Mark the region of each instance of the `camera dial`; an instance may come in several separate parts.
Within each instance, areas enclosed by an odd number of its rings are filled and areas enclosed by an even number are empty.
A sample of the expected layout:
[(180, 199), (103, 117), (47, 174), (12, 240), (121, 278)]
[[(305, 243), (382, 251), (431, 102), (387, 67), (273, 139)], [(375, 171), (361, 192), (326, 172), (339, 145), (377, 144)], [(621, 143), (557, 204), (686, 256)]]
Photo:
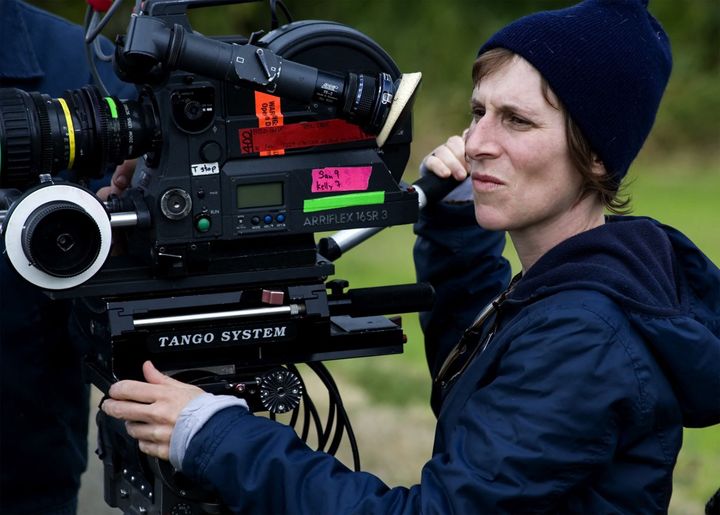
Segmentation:
[(64, 201), (53, 201), (37, 208), (28, 217), (22, 232), (22, 247), (25, 254), (38, 269), (55, 277), (71, 277), (85, 271), (97, 257), (100, 247), (101, 234), (98, 227), (85, 211), (78, 205)]
[(280, 367), (272, 370), (259, 378), (260, 396), (263, 407), (272, 413), (285, 413), (293, 410), (299, 405), (303, 392), (303, 387), (302, 383), (296, 374), (284, 368)]
[(180, 188), (173, 188), (166, 191), (160, 198), (160, 205), (161, 211), (165, 217), (171, 220), (180, 220), (186, 217), (192, 210), (192, 200), (188, 192)]
[(4, 236), (7, 255), (12, 265), (19, 274), (34, 285), (51, 290), (62, 290), (79, 285), (94, 275), (101, 267), (109, 254), (111, 242), (111, 227), (109, 215), (98, 198), (86, 189), (70, 184), (55, 184), (47, 182), (27, 192), (16, 202), (8, 213), (4, 222)]

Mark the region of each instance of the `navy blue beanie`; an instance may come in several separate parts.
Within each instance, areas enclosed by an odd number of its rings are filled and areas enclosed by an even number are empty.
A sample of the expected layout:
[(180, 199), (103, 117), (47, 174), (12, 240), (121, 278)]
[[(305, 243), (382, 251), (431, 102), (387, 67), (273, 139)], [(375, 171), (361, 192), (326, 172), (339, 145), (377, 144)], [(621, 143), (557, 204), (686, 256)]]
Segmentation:
[(619, 183), (640, 150), (651, 128), (672, 67), (672, 61), (669, 41), (661, 26), (647, 11), (647, 0), (587, 0), (566, 9), (540, 12), (521, 18), (494, 34), (481, 48), (478, 55), (494, 48), (505, 48), (521, 56), (535, 67), (546, 80), (589, 142), (592, 149), (603, 162), (609, 174)]

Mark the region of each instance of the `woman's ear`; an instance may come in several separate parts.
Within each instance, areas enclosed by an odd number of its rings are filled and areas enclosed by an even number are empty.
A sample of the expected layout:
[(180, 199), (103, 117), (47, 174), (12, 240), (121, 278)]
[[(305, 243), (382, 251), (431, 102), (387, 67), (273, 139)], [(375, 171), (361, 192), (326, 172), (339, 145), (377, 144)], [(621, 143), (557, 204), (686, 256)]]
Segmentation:
[(607, 171), (601, 159), (595, 154), (593, 154), (592, 165), (592, 173), (598, 177), (602, 177), (607, 175)]

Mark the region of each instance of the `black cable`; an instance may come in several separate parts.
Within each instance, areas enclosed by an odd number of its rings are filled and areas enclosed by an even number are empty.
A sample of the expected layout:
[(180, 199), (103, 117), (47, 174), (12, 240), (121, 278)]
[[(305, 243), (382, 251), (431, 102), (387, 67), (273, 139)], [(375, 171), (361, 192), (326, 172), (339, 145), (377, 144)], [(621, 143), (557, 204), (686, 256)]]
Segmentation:
[(327, 451), (328, 454), (335, 455), (337, 452), (341, 444), (345, 429), (345, 424), (341, 418), (338, 418), (338, 422), (336, 430), (334, 434), (333, 439)]
[(336, 384), (330, 373), (325, 366), (321, 364), (324, 371), (333, 387), (333, 392), (337, 399), (339, 413), (340, 413), (344, 428), (347, 432), (348, 438), (351, 448), (355, 470), (359, 472), (361, 468), (360, 461), (359, 450), (356, 438), (350, 422), (349, 417), (344, 407), (343, 402)]
[(313, 371), (317, 374), (332, 393), (336, 399), (340, 419), (346, 430), (353, 458), (354, 468), (356, 472), (361, 470), (359, 451), (357, 441), (337, 386), (328, 369), (320, 362), (307, 363)]
[(306, 395), (304, 392), (303, 397), (303, 404), (302, 402), (303, 410), (303, 424), (302, 431), (300, 437), (302, 441), (306, 442), (309, 435), (310, 423), (310, 419), (309, 412), (307, 406), (307, 402)]
[[(319, 439), (323, 432), (322, 426), (317, 408), (315, 407), (314, 403), (307, 392), (305, 392), (304, 397), (304, 404), (311, 418), (314, 423), (317, 436)], [(302, 439), (307, 442), (308, 433)]]
[(334, 427), (336, 431), (339, 420), (336, 414), (337, 410), (335, 400), (328, 389), (328, 413), (324, 432), (318, 446), (318, 450), (325, 450), (325, 446), (326, 446)]
[[(104, 97), (110, 95), (97, 70), (96, 59), (105, 62), (111, 62), (113, 58), (113, 54), (105, 54), (102, 49), (101, 43), (98, 37), (100, 33), (120, 8), (122, 4), (123, 0), (113, 0), (112, 4), (102, 17), (98, 11), (94, 11), (90, 5), (87, 7), (84, 21), (85, 37), (84, 39), (87, 59), (95, 84), (101, 92)], [(139, 12), (142, 0), (136, 0), (134, 12)]]
[[(122, 0), (114, 0), (112, 4), (104, 15), (94, 26), (86, 28), (85, 43), (88, 44), (92, 43), (114, 15), (120, 7), (122, 3)], [(96, 11), (92, 11), (98, 15), (100, 14)], [(91, 10), (90, 6), (87, 7)]]
[(271, 13), (271, 30), (277, 29), (280, 25), (279, 19), (277, 15), (277, 9), (279, 6), (287, 23), (292, 23), (292, 17), (286, 5), (280, 0), (269, 0), (269, 5)]
[[(335, 397), (328, 388), (329, 406), (327, 420), (324, 429), (320, 419), (319, 413), (306, 388), (303, 381), (303, 402), (304, 412), (303, 427), (300, 436), (302, 440), (307, 442), (309, 435), (310, 425), (311, 419), (315, 424), (316, 435), (318, 439), (317, 450), (324, 451), (332, 433), (333, 426), (340, 423), (336, 416), (337, 410)], [(301, 378), (300, 374), (296, 367), (288, 364), (288, 368)], [(336, 451), (338, 446), (337, 439), (337, 434), (333, 436), (334, 452)], [(289, 425), (294, 426), (296, 422), (295, 416)], [(327, 379), (322, 379), (323, 383), (327, 383)]]
[[(327, 389), (331, 405), (334, 406), (338, 404), (339, 397), (339, 393), (335, 384), (328, 370), (323, 367), (316, 372), (323, 382)], [(339, 448), (345, 427), (345, 421), (339, 412), (338, 414), (335, 429), (331, 443), (326, 452), (329, 454), (334, 455)]]
[(277, 4), (281, 9), (286, 19), (287, 24), (288, 23), (292, 23), (293, 19), (291, 14), (289, 10), (282, 0), (277, 0)]
[[(306, 392), (306, 387), (298, 370), (293, 364), (288, 364), (287, 367), (291, 372), (295, 374), (299, 381), (303, 392)], [(299, 417), (300, 409), (300, 402), (292, 412), (291, 418), (288, 425), (294, 428), (296, 424)]]
[(276, 30), (279, 26), (279, 21), (277, 15), (276, 9), (277, 5), (277, 0), (269, 0), (269, 5), (271, 13), (271, 30)]
[[(318, 440), (316, 450), (320, 451), (324, 451), (330, 436), (330, 435), (334, 422), (336, 408), (329, 393), (329, 398), (330, 402), (328, 410), (328, 416), (326, 421), (324, 430), (318, 430), (317, 433)], [(308, 428), (304, 426), (301, 438), (305, 441), (307, 441), (308, 432)], [(316, 430), (322, 427), (316, 425)], [(313, 405), (312, 404), (314, 410), (314, 403)]]
[[(102, 96), (110, 96), (98, 72), (94, 56), (94, 51), (92, 43), (85, 43), (85, 47), (86, 59), (95, 84), (101, 91)], [(87, 6), (84, 21), (84, 27), (86, 35), (90, 29), (91, 21), (94, 12), (90, 6), (90, 5)]]

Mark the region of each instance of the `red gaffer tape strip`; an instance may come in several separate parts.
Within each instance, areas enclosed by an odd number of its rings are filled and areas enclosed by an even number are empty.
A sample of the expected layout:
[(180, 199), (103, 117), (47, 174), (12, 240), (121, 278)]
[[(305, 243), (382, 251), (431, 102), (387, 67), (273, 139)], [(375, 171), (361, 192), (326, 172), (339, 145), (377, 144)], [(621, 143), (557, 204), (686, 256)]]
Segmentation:
[(315, 122), (305, 122), (272, 127), (250, 128), (239, 129), (240, 148), (242, 153), (255, 153), (275, 151), (285, 149), (309, 147), (342, 143), (353, 141), (360, 141), (375, 138), (357, 126), (339, 119), (333, 119)]

